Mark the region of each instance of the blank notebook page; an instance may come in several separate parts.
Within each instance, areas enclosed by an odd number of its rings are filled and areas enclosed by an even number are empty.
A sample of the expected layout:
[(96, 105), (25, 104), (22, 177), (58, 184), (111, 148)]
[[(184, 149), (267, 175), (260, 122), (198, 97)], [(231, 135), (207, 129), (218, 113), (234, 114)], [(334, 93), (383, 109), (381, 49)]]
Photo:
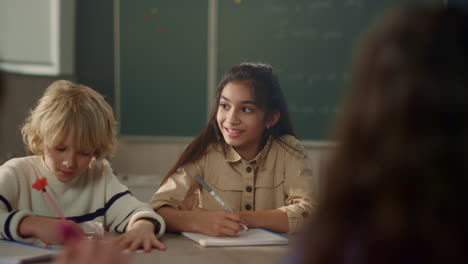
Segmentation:
[(188, 232), (182, 232), (182, 235), (196, 242), (205, 247), (214, 246), (231, 246), (266, 245), (281, 245), (288, 244), (288, 238), (267, 230), (261, 229), (251, 229), (247, 231), (243, 231), (239, 232), (237, 237), (214, 237), (198, 233)]

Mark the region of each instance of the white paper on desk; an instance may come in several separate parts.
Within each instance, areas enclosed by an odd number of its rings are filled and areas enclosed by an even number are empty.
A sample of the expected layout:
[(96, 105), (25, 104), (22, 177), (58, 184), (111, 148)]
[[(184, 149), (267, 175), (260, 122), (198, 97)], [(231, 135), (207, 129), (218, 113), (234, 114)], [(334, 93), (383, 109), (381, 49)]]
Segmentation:
[(250, 229), (247, 231), (243, 231), (239, 232), (237, 237), (214, 237), (198, 233), (188, 232), (182, 232), (182, 235), (198, 243), (202, 246), (206, 247), (215, 246), (241, 246), (264, 245), (275, 245), (288, 244), (288, 238), (280, 235), (273, 232), (262, 229)]
[(32, 245), (27, 245), (20, 243), (3, 240), (0, 240), (0, 264), (11, 264), (30, 263), (42, 261), (50, 261), (53, 255), (57, 253), (57, 251), (39, 247)]

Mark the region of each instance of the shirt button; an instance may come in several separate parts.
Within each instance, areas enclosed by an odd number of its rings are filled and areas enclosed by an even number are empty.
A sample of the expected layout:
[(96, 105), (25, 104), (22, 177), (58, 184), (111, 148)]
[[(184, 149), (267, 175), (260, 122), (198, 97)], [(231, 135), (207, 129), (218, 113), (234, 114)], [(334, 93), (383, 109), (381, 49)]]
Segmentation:
[(249, 173), (253, 170), (252, 169), (251, 167), (247, 167), (246, 169), (247, 173)]
[(251, 192), (252, 191), (252, 187), (251, 186), (247, 186), (246, 189), (247, 192)]
[(245, 205), (245, 209), (249, 211), (253, 208), (252, 207), (250, 204), (246, 204), (248, 205)]

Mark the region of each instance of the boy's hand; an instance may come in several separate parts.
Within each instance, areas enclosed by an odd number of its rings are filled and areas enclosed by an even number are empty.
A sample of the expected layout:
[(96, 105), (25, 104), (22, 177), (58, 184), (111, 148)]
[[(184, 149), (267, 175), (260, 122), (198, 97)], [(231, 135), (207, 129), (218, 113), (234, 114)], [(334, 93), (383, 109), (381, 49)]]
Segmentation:
[(41, 240), (43, 243), (53, 245), (64, 245), (64, 237), (57, 231), (61, 224), (64, 224), (64, 220), (69, 229), (71, 229), (80, 237), (84, 236), (84, 232), (79, 225), (72, 221), (39, 216), (27, 216), (22, 219), (19, 225), (18, 230), (18, 234), (23, 237), (35, 237)]
[(164, 244), (159, 241), (154, 233), (154, 224), (148, 220), (140, 219), (134, 223), (130, 230), (129, 230), (116, 239), (116, 243), (123, 248), (128, 248), (129, 252), (133, 252), (140, 248), (143, 248), (144, 252), (150, 252), (153, 247), (160, 250), (165, 250), (166, 248)]
[(117, 245), (101, 240), (80, 240), (73, 243), (69, 243), (62, 252), (62, 253), (54, 257), (54, 261), (53, 264), (129, 264), (129, 256), (121, 253), (121, 249)]

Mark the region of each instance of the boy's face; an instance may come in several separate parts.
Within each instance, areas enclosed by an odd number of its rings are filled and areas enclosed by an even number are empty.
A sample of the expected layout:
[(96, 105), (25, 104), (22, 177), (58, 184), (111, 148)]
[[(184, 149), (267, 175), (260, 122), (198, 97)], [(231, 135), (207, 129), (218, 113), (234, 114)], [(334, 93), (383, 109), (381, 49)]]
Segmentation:
[(220, 129), (227, 144), (231, 145), (245, 159), (253, 159), (258, 153), (262, 136), (267, 124), (265, 123), (264, 112), (257, 107), (252, 96), (250, 87), (244, 82), (231, 82), (226, 85), (222, 91), (217, 113), (217, 122)]
[(91, 161), (94, 156), (94, 150), (84, 150), (75, 148), (73, 138), (73, 134), (68, 133), (63, 142), (58, 145), (54, 147), (45, 147), (44, 152), (44, 159), (47, 167), (52, 171), (59, 181), (64, 182), (70, 181), (87, 170)]

